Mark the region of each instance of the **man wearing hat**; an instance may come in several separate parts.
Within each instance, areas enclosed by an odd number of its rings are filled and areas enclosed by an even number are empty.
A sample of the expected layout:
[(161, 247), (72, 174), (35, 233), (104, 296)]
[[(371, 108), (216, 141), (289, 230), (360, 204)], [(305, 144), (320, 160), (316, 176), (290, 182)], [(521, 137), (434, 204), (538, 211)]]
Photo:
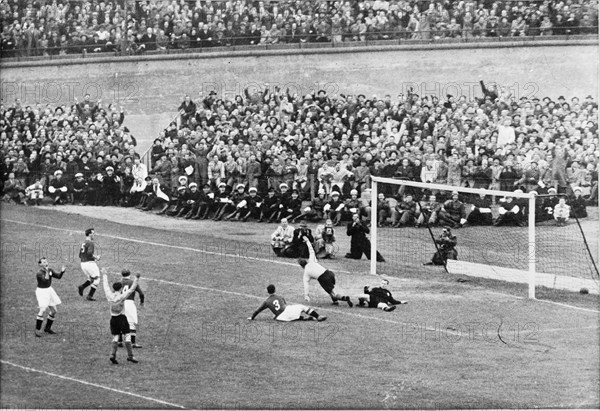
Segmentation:
[(121, 180), (119, 176), (116, 175), (112, 166), (108, 166), (105, 170), (105, 174), (102, 181), (102, 189), (104, 200), (103, 205), (109, 205), (114, 206), (118, 205), (120, 198), (120, 184)]
[(82, 205), (87, 202), (88, 183), (85, 181), (83, 173), (75, 173), (75, 180), (72, 184), (73, 204), (77, 203), (78, 205)]
[(538, 167), (538, 163), (535, 161), (531, 161), (530, 167), (525, 170), (522, 177), (518, 180), (517, 184), (524, 187), (526, 192), (537, 191), (539, 186), (538, 183), (540, 181), (541, 175), (540, 171)]
[(260, 208), (262, 200), (260, 196), (257, 195), (257, 187), (249, 187), (248, 194), (245, 199), (245, 205), (240, 208), (240, 215), (243, 222), (247, 222), (250, 217), (254, 218), (258, 220), (260, 216)]
[(291, 191), (291, 196), (282, 209), (281, 207), (278, 217), (285, 218), (292, 220), (298, 217), (301, 213), (302, 200), (300, 199), (298, 190), (295, 189)]
[(498, 226), (510, 224), (514, 224), (522, 228), (525, 224), (523, 221), (523, 211), (521, 206), (520, 206), (515, 198), (509, 195), (499, 201), (498, 216), (495, 222), (494, 221), (494, 226)]
[(247, 201), (246, 199), (247, 195), (245, 192), (245, 185), (241, 183), (236, 186), (236, 191), (232, 193), (230, 198), (232, 202), (225, 207), (224, 211), (225, 215), (224, 220), (227, 221), (233, 218), (239, 222), (240, 216), (245, 209), (247, 205)]
[[(348, 223), (347, 228), (347, 235), (351, 237), (350, 252), (345, 255), (345, 258), (357, 259), (361, 259), (363, 254), (370, 260), (371, 258), (371, 245), (370, 241), (366, 236), (370, 231), (369, 227), (361, 221), (359, 214), (353, 214), (352, 218), (352, 222)], [(385, 262), (385, 260), (378, 250), (376, 256), (378, 262)]]
[(586, 201), (582, 195), (582, 187), (574, 187), (573, 192), (574, 190), (574, 197), (570, 199), (569, 204), (571, 207), (571, 217), (576, 218), (586, 218), (588, 215), (586, 208)]
[(341, 222), (342, 212), (345, 206), (344, 202), (340, 198), (340, 193), (337, 191), (331, 191), (331, 198), (329, 202), (324, 206), (323, 210), (327, 218), (333, 221), (334, 226), (338, 226)]
[(147, 176), (144, 178), (145, 186), (143, 191), (139, 192), (135, 192), (132, 194), (131, 203), (134, 204), (137, 202), (136, 208), (142, 208), (146, 206), (150, 195), (152, 194), (152, 177)]
[(554, 187), (548, 189), (548, 196), (541, 196), (541, 202), (540, 209), (541, 207), (540, 213), (536, 212), (536, 222), (548, 221), (553, 219), (554, 208), (559, 202), (557, 195), (557, 191)]
[(442, 231), (438, 239), (435, 240), (437, 246), (437, 250), (434, 254), (431, 261), (423, 264), (426, 265), (446, 265), (448, 259), (458, 260), (457, 259), (458, 254), (456, 250), (457, 239), (451, 232), (451, 227), (445, 226)]
[(67, 183), (65, 179), (63, 179), (63, 170), (56, 170), (54, 173), (54, 178), (50, 182), (49, 186), (48, 191), (54, 199), (53, 205), (64, 204), (68, 201), (68, 190)]
[(304, 239), (304, 237), (308, 238), (311, 243), (315, 242), (311, 229), (307, 225), (306, 221), (302, 221), (299, 227), (294, 230), (292, 240), (289, 246), (282, 251), (282, 256), (290, 258), (309, 258), (309, 251)]
[(438, 213), (438, 220), (439, 224), (449, 226), (455, 228), (460, 227), (466, 223), (466, 211), (463, 202), (459, 200), (459, 193), (453, 190), (451, 199), (446, 201)]
[(152, 211), (155, 205), (159, 204), (164, 205), (160, 212), (164, 214), (168, 208), (170, 199), (166, 192), (167, 191), (165, 187), (161, 185), (158, 178), (153, 178), (149, 193), (147, 201), (145, 203), (146, 205), (141, 209), (144, 211)]
[(232, 203), (232, 201), (229, 197), (229, 195), (227, 192), (227, 185), (223, 182), (218, 183), (218, 190), (215, 194), (214, 200), (213, 207), (212, 206), (214, 212), (213, 219), (215, 221), (219, 221), (223, 216), (225, 212), (226, 206)]
[(269, 187), (267, 196), (263, 200), (260, 206), (261, 213), (258, 221), (259, 223), (265, 220), (270, 221), (275, 217), (279, 210), (279, 199), (275, 192), (275, 188)]
[(167, 213), (169, 215), (178, 217), (187, 216), (186, 214), (190, 213), (199, 196), (197, 185), (196, 183), (191, 183), (188, 187), (182, 186), (178, 187), (178, 193), (177, 204), (175, 208)]
[(201, 219), (207, 219), (210, 212), (213, 207), (215, 195), (216, 194), (211, 191), (211, 187), (209, 183), (205, 183), (199, 195), (199, 198), (196, 205), (195, 212), (193, 207), (192, 211), (193, 215), (192, 219), (196, 220)]

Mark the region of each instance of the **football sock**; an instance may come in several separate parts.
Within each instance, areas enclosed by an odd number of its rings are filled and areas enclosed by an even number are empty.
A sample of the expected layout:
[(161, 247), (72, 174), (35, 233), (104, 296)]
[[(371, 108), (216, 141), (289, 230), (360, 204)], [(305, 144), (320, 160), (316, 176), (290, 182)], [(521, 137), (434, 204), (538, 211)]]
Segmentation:
[(126, 350), (127, 348), (128, 358), (132, 358), (133, 356), (132, 344), (131, 341), (126, 341), (125, 344)]
[(132, 330), (130, 334), (131, 336), (131, 343), (134, 344), (136, 343), (136, 337), (135, 330)]
[(95, 295), (96, 290), (96, 286), (94, 285), (92, 285), (89, 292), (88, 297), (93, 297), (94, 293)]
[(36, 321), (36, 330), (41, 330), (42, 325), (43, 321), (43, 317), (39, 316), (37, 316)]
[(45, 325), (45, 330), (50, 330), (54, 321), (55, 317), (53, 315), (49, 315), (47, 319), (46, 326)]
[(118, 347), (118, 343), (114, 341), (111, 344), (111, 356), (112, 358), (116, 358), (116, 355)]
[(315, 311), (311, 309), (306, 313), (309, 315), (315, 318), (319, 318), (319, 314)]
[(82, 289), (84, 289), (88, 287), (91, 283), (88, 279), (87, 281), (83, 283), (80, 287)]

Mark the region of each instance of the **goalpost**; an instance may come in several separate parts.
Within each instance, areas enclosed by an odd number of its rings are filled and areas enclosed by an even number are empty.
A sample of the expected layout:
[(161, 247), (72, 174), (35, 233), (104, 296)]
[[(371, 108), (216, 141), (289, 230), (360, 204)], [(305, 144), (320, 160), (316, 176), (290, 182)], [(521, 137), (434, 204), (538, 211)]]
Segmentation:
[[(536, 299), (536, 285), (579, 292), (584, 287), (591, 293), (598, 294), (597, 270), (591, 256), (579, 245), (584, 243), (581, 233), (575, 231), (576, 224), (570, 224), (571, 230), (566, 227), (556, 227), (553, 221), (536, 226), (536, 194), (452, 186), (393, 179), (373, 176), (371, 191), (371, 274), (393, 274), (404, 268), (409, 269), (421, 264), (418, 260), (428, 261), (436, 250), (432, 235), (438, 237), (441, 228), (430, 227), (435, 234), (428, 233), (428, 228), (409, 226), (397, 228), (379, 228), (378, 195), (384, 188), (394, 196), (402, 186), (405, 192), (412, 192), (418, 197), (424, 193), (448, 194), (454, 191), (459, 192), (459, 199), (467, 206), (469, 199), (482, 194), (499, 200), (508, 196), (527, 204), (527, 214), (524, 227), (469, 226), (452, 230), (458, 241), (458, 260), (449, 259), (445, 268), (450, 273), (528, 284), (528, 298)], [(381, 264), (376, 261), (376, 251), (381, 251), (388, 262)], [(579, 277), (571, 275), (571, 270), (578, 270)], [(494, 203), (493, 214), (498, 215), (498, 207)], [(561, 247), (567, 247), (565, 255), (561, 257)], [(388, 258), (389, 254), (396, 254), (396, 258)]]

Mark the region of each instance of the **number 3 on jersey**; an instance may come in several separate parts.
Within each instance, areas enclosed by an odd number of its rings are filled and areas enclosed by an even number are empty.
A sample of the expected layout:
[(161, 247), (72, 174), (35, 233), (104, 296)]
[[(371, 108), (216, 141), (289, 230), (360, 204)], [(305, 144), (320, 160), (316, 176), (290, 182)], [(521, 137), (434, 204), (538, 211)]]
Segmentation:
[(274, 300), (273, 303), (274, 307), (275, 305), (276, 310), (280, 310), (280, 304), (278, 300)]

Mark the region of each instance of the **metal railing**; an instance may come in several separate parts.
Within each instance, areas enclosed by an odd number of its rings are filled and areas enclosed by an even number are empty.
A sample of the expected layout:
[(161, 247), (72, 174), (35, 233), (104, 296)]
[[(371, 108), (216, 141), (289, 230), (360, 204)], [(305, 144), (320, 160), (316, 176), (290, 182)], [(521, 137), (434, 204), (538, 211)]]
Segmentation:
[(224, 37), (212, 40), (193, 39), (180, 37), (166, 42), (150, 43), (140, 43), (123, 41), (113, 44), (88, 43), (55, 47), (0, 50), (0, 55), (4, 61), (24, 61), (45, 59), (49, 60), (75, 58), (144, 55), (154, 55), (188, 53), (251, 50), (303, 49), (314, 48), (339, 48), (365, 46), (405, 45), (463, 43), (517, 42), (549, 40), (566, 40), (598, 38), (598, 26), (578, 27), (542, 29), (538, 28), (526, 28), (515, 33), (510, 29), (481, 30), (473, 29), (435, 29), (423, 31), (413, 31), (402, 29), (391, 31), (368, 31), (364, 33), (345, 33), (337, 35), (314, 35), (294, 36), (286, 35), (275, 38), (263, 37), (236, 36)]

